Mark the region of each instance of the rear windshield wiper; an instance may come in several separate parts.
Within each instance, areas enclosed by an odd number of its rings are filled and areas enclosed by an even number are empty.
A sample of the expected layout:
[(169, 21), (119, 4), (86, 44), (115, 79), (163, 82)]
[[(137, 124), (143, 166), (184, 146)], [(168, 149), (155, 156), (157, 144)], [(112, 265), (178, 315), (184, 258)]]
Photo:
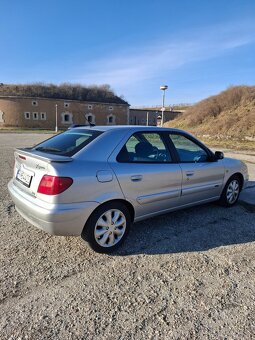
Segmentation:
[(39, 147), (35, 148), (36, 151), (49, 152), (63, 152), (63, 151), (56, 148), (50, 147)]

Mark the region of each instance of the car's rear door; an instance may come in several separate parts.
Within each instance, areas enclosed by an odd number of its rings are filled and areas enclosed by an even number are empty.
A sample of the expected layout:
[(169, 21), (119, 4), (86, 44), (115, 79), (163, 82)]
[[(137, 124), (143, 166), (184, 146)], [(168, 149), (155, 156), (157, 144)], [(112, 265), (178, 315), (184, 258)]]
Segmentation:
[(162, 133), (145, 131), (133, 134), (119, 151), (113, 154), (109, 159), (109, 163), (117, 176), (121, 188), (126, 199), (132, 203), (136, 211), (136, 218), (153, 214), (168, 210), (179, 205), (181, 191), (182, 173), (179, 164), (173, 161), (173, 158), (166, 145)]
[(175, 132), (168, 134), (175, 148), (177, 157), (182, 170), (183, 176), (181, 195), (181, 205), (197, 203), (209, 200), (217, 199), (220, 195), (222, 190), (225, 169), (223, 160), (213, 161), (209, 150), (200, 143), (187, 134)]

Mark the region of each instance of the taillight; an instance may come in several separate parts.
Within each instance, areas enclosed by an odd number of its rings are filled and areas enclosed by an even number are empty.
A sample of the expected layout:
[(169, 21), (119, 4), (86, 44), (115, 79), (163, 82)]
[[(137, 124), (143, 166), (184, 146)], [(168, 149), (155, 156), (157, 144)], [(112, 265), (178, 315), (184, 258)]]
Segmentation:
[(44, 175), (41, 180), (39, 185), (38, 188), (37, 192), (40, 193), (47, 195), (56, 195), (61, 193), (68, 189), (72, 184), (73, 183), (73, 179), (68, 177), (60, 177), (56, 176)]

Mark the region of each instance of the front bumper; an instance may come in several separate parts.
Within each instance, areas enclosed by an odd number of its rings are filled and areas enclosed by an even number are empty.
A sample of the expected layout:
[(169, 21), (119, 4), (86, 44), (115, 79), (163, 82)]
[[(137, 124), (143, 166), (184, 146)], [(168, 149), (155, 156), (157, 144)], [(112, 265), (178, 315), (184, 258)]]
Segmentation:
[(53, 235), (66, 236), (80, 236), (87, 220), (99, 203), (95, 202), (86, 202), (66, 204), (56, 204), (48, 203), (38, 200), (38, 199), (20, 191), (20, 189), (13, 184), (13, 179), (8, 184), (8, 189), (17, 211), (21, 216), (34, 226), (47, 232)]

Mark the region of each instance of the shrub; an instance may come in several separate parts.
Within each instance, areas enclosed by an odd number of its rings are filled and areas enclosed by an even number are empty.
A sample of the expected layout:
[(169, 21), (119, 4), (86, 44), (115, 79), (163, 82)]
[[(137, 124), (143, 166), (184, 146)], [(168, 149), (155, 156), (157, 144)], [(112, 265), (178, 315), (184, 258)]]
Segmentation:
[(74, 84), (64, 83), (59, 85), (51, 84), (37, 83), (32, 84), (0, 84), (0, 96), (11, 96), (34, 97), (38, 97), (60, 99), (78, 100), (85, 101), (106, 102), (111, 103), (124, 104), (128, 104), (124, 99), (117, 96), (110, 87), (109, 85), (105, 84), (101, 86), (94, 85), (90, 86), (83, 86), (80, 84)]

